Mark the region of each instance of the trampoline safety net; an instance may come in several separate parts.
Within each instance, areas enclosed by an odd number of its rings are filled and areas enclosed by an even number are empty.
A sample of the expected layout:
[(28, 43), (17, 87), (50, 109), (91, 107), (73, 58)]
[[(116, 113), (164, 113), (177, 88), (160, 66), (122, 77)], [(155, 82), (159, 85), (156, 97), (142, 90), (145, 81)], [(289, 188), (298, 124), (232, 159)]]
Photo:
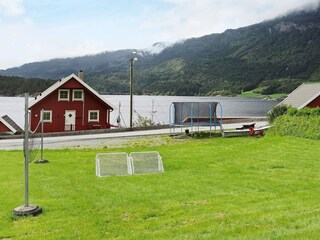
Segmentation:
[[(222, 108), (220, 102), (174, 102), (170, 105), (169, 112), (169, 120), (170, 126), (191, 126), (189, 127), (196, 126), (221, 126), (222, 122)], [(220, 108), (220, 115), (218, 119), (217, 112), (217, 106), (221, 107)]]

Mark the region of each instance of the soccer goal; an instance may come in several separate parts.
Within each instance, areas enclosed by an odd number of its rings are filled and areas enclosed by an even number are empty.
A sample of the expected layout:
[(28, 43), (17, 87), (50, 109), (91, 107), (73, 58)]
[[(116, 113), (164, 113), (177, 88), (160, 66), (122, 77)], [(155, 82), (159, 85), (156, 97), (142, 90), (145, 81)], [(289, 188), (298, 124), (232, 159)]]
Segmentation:
[(152, 152), (134, 152), (130, 153), (129, 157), (131, 158), (133, 171), (134, 174), (144, 174), (159, 173), (163, 173), (164, 171), (162, 160), (162, 159), (159, 153), (155, 151), (150, 151)]
[(128, 157), (128, 154), (123, 152), (113, 153), (101, 153), (96, 155), (96, 175), (100, 177), (117, 176), (123, 176), (135, 174), (142, 174), (163, 173), (164, 171), (162, 159), (159, 153), (155, 151), (149, 152), (132, 152)]
[(117, 176), (121, 176), (132, 175), (132, 165), (127, 153), (121, 152), (117, 153), (101, 153), (96, 155), (96, 175), (100, 177)]

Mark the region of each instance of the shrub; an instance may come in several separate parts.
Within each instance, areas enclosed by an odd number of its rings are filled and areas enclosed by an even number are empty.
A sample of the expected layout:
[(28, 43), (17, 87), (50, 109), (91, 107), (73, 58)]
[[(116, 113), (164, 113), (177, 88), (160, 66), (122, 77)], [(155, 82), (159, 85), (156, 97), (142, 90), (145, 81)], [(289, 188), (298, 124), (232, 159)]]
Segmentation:
[(273, 126), (268, 133), (268, 134), (273, 135), (288, 136), (292, 136), (311, 139), (320, 140), (320, 117), (318, 116), (312, 116), (308, 115), (302, 116), (297, 114), (293, 116), (288, 114), (287, 115), (281, 116), (276, 119), (273, 124)]
[(289, 107), (287, 113), (289, 114), (287, 115), (294, 116), (320, 116), (320, 107), (314, 108), (304, 108), (300, 110), (299, 110), (295, 108)]
[(152, 120), (152, 119), (139, 115), (137, 121), (136, 120), (133, 124), (134, 127), (145, 127), (154, 125), (154, 124)]
[(285, 105), (278, 105), (274, 107), (273, 107), (267, 115), (267, 117), (270, 123), (273, 123), (277, 117), (281, 116), (287, 113), (288, 107)]
[(296, 116), (299, 110), (298, 109), (293, 107), (289, 107), (287, 110), (287, 114), (290, 116)]

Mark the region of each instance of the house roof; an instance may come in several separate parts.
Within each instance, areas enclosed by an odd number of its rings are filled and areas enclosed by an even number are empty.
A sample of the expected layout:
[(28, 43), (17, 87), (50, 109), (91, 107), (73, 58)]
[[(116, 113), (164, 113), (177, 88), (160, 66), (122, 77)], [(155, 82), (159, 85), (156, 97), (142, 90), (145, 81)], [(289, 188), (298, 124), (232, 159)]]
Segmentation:
[(316, 98), (320, 95), (320, 83), (312, 83), (306, 84), (304, 83), (301, 85), (288, 95), (288, 97), (283, 100), (283, 101), (278, 104), (281, 105), (285, 105), (294, 107), (300, 109), (304, 108), (306, 106)]
[(14, 133), (20, 132), (24, 132), (23, 131), (9, 116), (5, 115), (1, 117), (0, 118), (0, 122), (4, 124), (8, 129)]
[(45, 98), (60, 87), (73, 78), (74, 79), (80, 83), (80, 84), (103, 102), (108, 105), (113, 109), (115, 109), (115, 107), (109, 102), (105, 99), (97, 92), (82, 80), (76, 75), (75, 74), (71, 74), (71, 75), (61, 79), (55, 83), (43, 92), (37, 96), (36, 95), (36, 99), (30, 103), (29, 108), (31, 108), (32, 107)]

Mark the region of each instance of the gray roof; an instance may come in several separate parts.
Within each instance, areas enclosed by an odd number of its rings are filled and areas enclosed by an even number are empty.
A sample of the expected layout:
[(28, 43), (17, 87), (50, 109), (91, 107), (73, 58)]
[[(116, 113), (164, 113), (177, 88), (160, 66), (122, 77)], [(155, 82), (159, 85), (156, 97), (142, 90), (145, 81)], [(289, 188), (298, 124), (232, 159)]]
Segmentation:
[(316, 98), (320, 95), (320, 83), (312, 83), (306, 84), (304, 83), (301, 85), (288, 95), (288, 97), (283, 100), (283, 101), (278, 104), (281, 105), (285, 105), (294, 107), (300, 109), (304, 108), (306, 106)]
[(12, 131), (12, 133), (20, 133), (24, 131), (9, 117), (10, 116), (5, 115), (1, 117), (0, 118), (0, 122), (2, 122), (6, 127)]

